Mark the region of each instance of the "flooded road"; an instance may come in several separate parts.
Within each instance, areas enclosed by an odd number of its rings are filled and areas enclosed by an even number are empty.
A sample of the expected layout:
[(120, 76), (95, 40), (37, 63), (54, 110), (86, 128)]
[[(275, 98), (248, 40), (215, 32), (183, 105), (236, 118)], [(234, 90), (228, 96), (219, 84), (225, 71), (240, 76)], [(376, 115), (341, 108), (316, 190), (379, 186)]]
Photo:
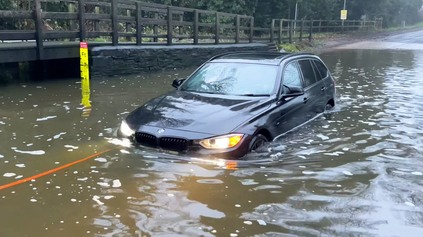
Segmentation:
[(252, 154), (240, 161), (208, 160), (198, 157), (184, 157), (118, 145), (112, 133), (127, 113), (153, 97), (173, 88), (169, 85), (173, 79), (189, 75), (191, 69), (124, 77), (98, 78), (91, 81), (93, 111), (83, 111), (80, 105), (80, 86), (78, 79), (0, 87), (0, 186), (89, 157), (82, 162), (31, 181), (0, 190), (0, 236), (330, 236), (423, 236), (423, 50), (417, 49), (360, 49), (350, 46), (320, 54), (335, 77), (338, 95), (336, 108), (272, 143), (267, 154)]

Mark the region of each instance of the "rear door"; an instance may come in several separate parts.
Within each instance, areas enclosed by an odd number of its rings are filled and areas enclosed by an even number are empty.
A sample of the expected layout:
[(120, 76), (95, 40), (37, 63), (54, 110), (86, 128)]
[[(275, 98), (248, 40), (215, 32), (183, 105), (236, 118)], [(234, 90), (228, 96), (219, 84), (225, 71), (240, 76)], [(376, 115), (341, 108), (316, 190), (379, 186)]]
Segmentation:
[(334, 81), (333, 81), (328, 69), (327, 68), (320, 60), (314, 59), (313, 58), (312, 62), (314, 66), (318, 82), (320, 80), (321, 80), (325, 86), (324, 89), (326, 97), (326, 101), (327, 103), (330, 99), (334, 99), (335, 89), (334, 90), (335, 86)]
[(303, 59), (298, 61), (300, 66), (303, 77), (304, 83), (304, 93), (306, 102), (306, 106), (307, 120), (313, 118), (318, 114), (324, 112), (325, 107), (326, 103), (325, 85), (323, 81), (317, 78), (315, 70), (311, 60), (309, 59)]

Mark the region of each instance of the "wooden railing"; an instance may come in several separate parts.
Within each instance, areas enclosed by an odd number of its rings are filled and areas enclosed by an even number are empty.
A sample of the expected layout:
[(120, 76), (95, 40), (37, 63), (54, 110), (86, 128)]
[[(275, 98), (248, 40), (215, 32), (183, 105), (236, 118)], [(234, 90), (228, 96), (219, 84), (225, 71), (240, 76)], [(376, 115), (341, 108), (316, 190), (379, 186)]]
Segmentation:
[(272, 20), (271, 27), (255, 27), (253, 16), (240, 15), (211, 11), (162, 5), (129, 0), (24, 0), (25, 4), (0, 10), (0, 41), (35, 41), (37, 46), (37, 59), (43, 59), (43, 48), (46, 41), (80, 41), (103, 42), (111, 45), (130, 44), (140, 45), (145, 44), (211, 44), (261, 42), (292, 42), (296, 39), (312, 39), (312, 34), (326, 31), (337, 32), (376, 27), (377, 22), (349, 21), (297, 21), (282, 19)]
[(344, 33), (352, 31), (373, 31), (376, 29), (380, 29), (382, 25), (382, 21), (372, 21), (344, 20), (346, 21), (336, 20), (327, 21), (321, 20), (301, 20), (279, 19), (273, 19), (271, 24), (270, 35), (270, 41), (274, 42), (275, 40), (279, 43), (287, 42), (291, 43), (297, 40), (302, 41), (305, 39), (311, 41), (314, 35), (321, 33)]

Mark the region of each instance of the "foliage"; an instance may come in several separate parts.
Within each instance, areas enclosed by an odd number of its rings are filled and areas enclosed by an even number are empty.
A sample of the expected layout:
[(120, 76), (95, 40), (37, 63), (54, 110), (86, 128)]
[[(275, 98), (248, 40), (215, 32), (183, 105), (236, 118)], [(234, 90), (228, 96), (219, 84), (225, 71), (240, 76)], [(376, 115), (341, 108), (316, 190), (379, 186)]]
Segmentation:
[[(422, 0), (324, 0), (144, 0), (142, 1), (183, 7), (210, 10), (253, 16), (255, 25), (261, 27), (268, 27), (272, 19), (294, 19), (295, 15), (297, 19), (330, 20), (339, 20), (340, 16), (340, 11), (343, 7), (345, 1), (349, 20), (358, 20), (362, 19), (373, 20), (376, 18), (382, 18), (385, 27), (399, 26), (404, 21), (408, 24), (414, 24), (420, 20), (418, 12), (421, 8), (422, 4)], [(31, 10), (32, 0), (0, 0), (0, 9), (5, 10)], [(68, 6), (66, 2), (54, 1), (42, 1), (42, 8), (46, 9), (49, 11), (66, 12)], [(0, 19), (0, 29), (9, 29), (16, 28), (11, 20)], [(54, 22), (54, 24), (63, 27), (68, 26), (63, 22)], [(295, 10), (297, 5), (297, 12)]]
[[(218, 0), (147, 0), (145, 1), (177, 6), (220, 11), (240, 14), (251, 15), (255, 17), (255, 24), (258, 26), (266, 26), (270, 23), (271, 19), (294, 19), (296, 2), (298, 7), (297, 15), (297, 19), (332, 20), (338, 20), (340, 17), (340, 10), (343, 9), (343, 0), (283, 0)], [(405, 21), (409, 24), (413, 24), (420, 20), (418, 12), (422, 5), (422, 0), (346, 0), (346, 8), (348, 11), (348, 20), (359, 20), (365, 18), (372, 21), (376, 18), (383, 18), (385, 26), (389, 27), (402, 24), (400, 22)]]

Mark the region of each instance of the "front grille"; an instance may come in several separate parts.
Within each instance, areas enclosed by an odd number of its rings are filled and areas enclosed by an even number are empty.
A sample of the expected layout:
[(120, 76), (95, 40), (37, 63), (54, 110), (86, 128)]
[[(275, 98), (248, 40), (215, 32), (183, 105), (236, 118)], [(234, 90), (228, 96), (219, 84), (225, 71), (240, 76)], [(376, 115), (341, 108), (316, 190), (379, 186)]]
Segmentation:
[(157, 147), (158, 145), (156, 136), (146, 133), (137, 132), (135, 135), (135, 139), (137, 142), (138, 143), (145, 146), (153, 147)]
[(180, 151), (184, 151), (188, 149), (188, 144), (189, 144), (188, 140), (180, 138), (170, 137), (164, 137), (158, 138), (155, 136), (147, 133), (137, 132), (135, 135), (135, 139), (137, 143), (144, 146), (153, 147), (159, 147), (168, 150)]
[(167, 137), (163, 137), (159, 139), (159, 144), (161, 148), (171, 150), (182, 151), (187, 150), (188, 142), (186, 139), (177, 138)]

